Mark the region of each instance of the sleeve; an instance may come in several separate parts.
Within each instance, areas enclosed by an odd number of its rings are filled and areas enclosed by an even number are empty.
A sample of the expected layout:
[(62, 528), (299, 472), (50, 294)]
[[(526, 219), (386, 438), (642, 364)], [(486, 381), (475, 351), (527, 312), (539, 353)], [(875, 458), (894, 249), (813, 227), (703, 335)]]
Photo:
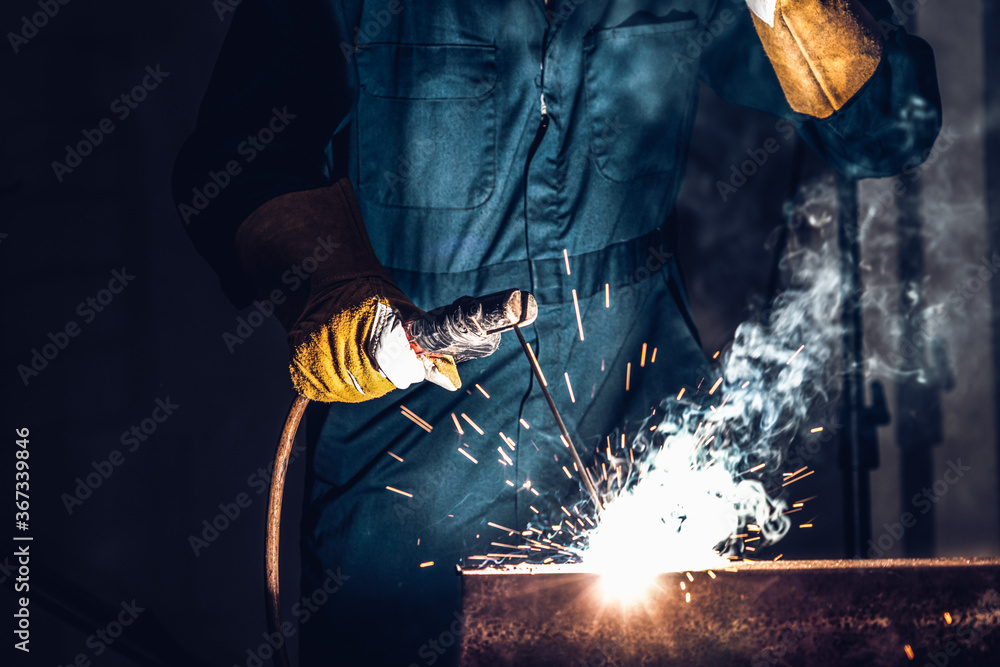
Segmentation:
[(249, 304), (253, 295), (236, 255), (234, 240), (239, 225), (258, 207), (280, 195), (330, 185), (347, 171), (340, 139), (335, 136), (347, 121), (353, 103), (349, 64), (353, 53), (345, 7), (316, 0), (245, 0), (236, 12), (201, 105), (195, 130), (182, 146), (173, 167), (172, 194), (186, 231), (195, 247), (217, 273), (226, 296), (239, 307)]
[(760, 110), (786, 119), (795, 125), (803, 139), (829, 164), (843, 174), (856, 179), (891, 176), (919, 163), (925, 159), (940, 129), (942, 115), (933, 52), (926, 42), (905, 32), (895, 21), (891, 6), (886, 0), (866, 1), (862, 3), (874, 17), (884, 40), (882, 59), (872, 76), (845, 105), (828, 117), (821, 119), (794, 112), (787, 102), (775, 72), (760, 42), (744, 0), (718, 0), (711, 20), (724, 28), (702, 55), (700, 77), (722, 97), (732, 103)]

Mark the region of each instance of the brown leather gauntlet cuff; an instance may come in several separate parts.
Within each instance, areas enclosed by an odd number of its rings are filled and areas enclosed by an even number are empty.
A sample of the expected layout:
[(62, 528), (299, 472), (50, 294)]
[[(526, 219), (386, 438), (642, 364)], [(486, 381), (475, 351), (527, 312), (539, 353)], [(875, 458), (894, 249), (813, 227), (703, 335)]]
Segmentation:
[(882, 57), (882, 39), (874, 19), (857, 0), (777, 0), (772, 27), (752, 13), (752, 18), (765, 50), (774, 68), (787, 100), (794, 111), (825, 119), (841, 108), (857, 93), (876, 71)]
[(277, 314), (287, 330), (302, 313), (310, 296), (315, 296), (335, 285), (365, 278), (374, 278), (392, 286), (392, 281), (374, 253), (349, 180), (343, 179), (331, 186), (281, 195), (260, 206), (240, 225), (235, 240), (237, 253), (258, 297), (275, 301)]

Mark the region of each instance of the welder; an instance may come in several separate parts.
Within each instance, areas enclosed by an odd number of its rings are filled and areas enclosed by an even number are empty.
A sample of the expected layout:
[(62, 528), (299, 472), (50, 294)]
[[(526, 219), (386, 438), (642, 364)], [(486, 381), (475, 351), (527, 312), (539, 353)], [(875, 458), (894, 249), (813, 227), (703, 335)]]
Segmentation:
[[(237, 11), (199, 113), (198, 126), (179, 156), (174, 175), (175, 200), (196, 247), (218, 272), (225, 292), (237, 306), (268, 299), (287, 330), (295, 390), (315, 401), (308, 417), (307, 487), (302, 532), (304, 593), (320, 588), (327, 570), (348, 576), (337, 594), (301, 627), (302, 664), (430, 665), (454, 662), (462, 623), (456, 562), (517, 538), (495, 528), (558, 525), (562, 505), (580, 498), (579, 485), (562, 470), (571, 463), (516, 342), (505, 342), (489, 355), (457, 368), (450, 357), (418, 356), (408, 347), (403, 320), (458, 298), (517, 287), (532, 292), (538, 300), (538, 319), (525, 333), (554, 392), (568, 427), (585, 452), (592, 452), (614, 430), (644, 417), (663, 398), (700, 382), (705, 366), (674, 254), (676, 228), (672, 212), (681, 182), (701, 81), (730, 102), (788, 118), (811, 147), (839, 172), (856, 179), (895, 174), (929, 150), (941, 125), (940, 103), (931, 48), (893, 23), (889, 2), (847, 0), (512, 0), (507, 2), (246, 0)], [(322, 248), (334, 247), (327, 261), (308, 261), (308, 282), (295, 289), (280, 277)], [(249, 159), (236, 148), (254, 136), (262, 147)], [(401, 404), (433, 428), (428, 432), (399, 413)], [(287, 121), (278, 133), (267, 127), (278, 112)]]

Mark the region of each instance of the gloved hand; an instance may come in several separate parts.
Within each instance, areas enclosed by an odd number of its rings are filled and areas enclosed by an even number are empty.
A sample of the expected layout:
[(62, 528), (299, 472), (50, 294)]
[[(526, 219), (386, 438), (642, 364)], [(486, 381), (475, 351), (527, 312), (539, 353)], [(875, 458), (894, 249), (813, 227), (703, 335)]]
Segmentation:
[(881, 60), (882, 38), (875, 20), (858, 0), (747, 0), (757, 32), (776, 73), (786, 98), (793, 110), (819, 118), (826, 118), (844, 106), (874, 74)]
[[(282, 195), (262, 205), (243, 222), (236, 235), (236, 247), (242, 263), (258, 294), (269, 296), (288, 333), (291, 378), (297, 391), (311, 400), (326, 402), (358, 402), (379, 397), (396, 388), (404, 388), (425, 379), (453, 391), (462, 385), (453, 359), (446, 355), (417, 355), (409, 345), (402, 322), (423, 314), (392, 281), (373, 253), (349, 181), (345, 178), (331, 187)], [(298, 277), (307, 273), (309, 279), (303, 283)], [(281, 302), (273, 296), (279, 289)]]

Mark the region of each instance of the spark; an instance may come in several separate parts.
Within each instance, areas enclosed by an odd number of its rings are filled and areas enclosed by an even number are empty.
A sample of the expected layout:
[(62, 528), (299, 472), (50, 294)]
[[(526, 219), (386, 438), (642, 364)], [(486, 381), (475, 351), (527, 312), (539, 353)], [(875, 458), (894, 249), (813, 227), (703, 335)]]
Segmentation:
[(647, 343), (644, 342), (642, 345), (641, 354), (640, 367), (645, 367), (646, 352), (647, 348)]
[(709, 395), (713, 395), (714, 393), (722, 383), (723, 381), (723, 377), (719, 377), (715, 383), (714, 383), (709, 391)]
[(755, 472), (762, 469), (766, 466), (766, 463), (762, 463), (756, 466), (755, 466), (741, 474), (747, 474)]
[(387, 454), (400, 462), (404, 462), (404, 459), (400, 457), (394, 453), (390, 451), (387, 451)]
[(694, 580), (693, 575), (689, 572), (687, 572), (686, 575), (689, 581), (693, 582)]
[(519, 531), (514, 530), (492, 522), (487, 522), (487, 525), (506, 532), (512, 534)]
[(576, 289), (572, 289), (572, 294), (573, 300), (579, 332), (580, 341), (584, 341), (584, 335), (581, 316)]
[(713, 360), (718, 358), (720, 354), (721, 351), (717, 351), (713, 354), (712, 358)]
[(823, 431), (823, 427), (817, 427), (810, 430), (810, 433), (818, 433)]
[(486, 556), (488, 558), (526, 558), (530, 557), (526, 554), (508, 553), (503, 554), (497, 553), (487, 553)]
[(487, 399), (490, 399), (490, 395), (486, 390), (482, 388), (480, 384), (476, 383), (475, 386)]
[(804, 478), (809, 476), (815, 472), (815, 469), (798, 477), (788, 479), (788, 480), (782, 483), (782, 486), (786, 486), (792, 483), (799, 481)]
[(610, 288), (609, 283), (605, 283), (605, 302), (606, 308), (610, 308)]
[(626, 391), (629, 391), (630, 383), (631, 366), (631, 362), (627, 362), (627, 367), (626, 386), (625, 384)]
[(799, 525), (799, 528), (811, 528), (813, 527), (813, 523), (805, 523)]
[(547, 382), (531, 346), (527, 341), (525, 344), (529, 354), (531, 361), (541, 380), (543, 385), (547, 387)]
[(568, 470), (566, 466), (562, 466), (562, 469), (566, 475), (569, 479), (572, 479), (572, 475), (571, 474)]
[(420, 563), (419, 567), (422, 568), (430, 567), (434, 565), (434, 561), (428, 561), (426, 562)]
[(652, 353), (650, 364), (655, 363), (656, 359), (657, 352), (657, 348), (655, 346)]
[(676, 400), (680, 401), (685, 392), (686, 388), (682, 387), (677, 395)]
[(566, 268), (566, 272), (567, 276), (571, 275), (570, 263), (569, 262), (568, 249), (564, 248), (563, 253)]
[(538, 496), (540, 495), (538, 491), (533, 487), (529, 489), (534, 495)]
[(805, 345), (803, 344), (796, 350), (786, 363), (786, 365), (789, 365), (796, 356), (804, 349)]
[(423, 429), (428, 432), (432, 432), (433, 427), (406, 407), (401, 405), (401, 413)]
[(530, 426), (527, 421), (523, 418), (519, 418), (519, 422), (526, 430), (530, 429)]
[(513, 487), (515, 486), (513, 482), (509, 480), (505, 480), (505, 483), (510, 486)]
[(564, 376), (570, 397), (572, 403), (575, 403), (575, 398), (574, 394), (568, 373), (569, 372), (564, 372)]
[(780, 554), (773, 559), (775, 561), (776, 561), (780, 560), (783, 556), (783, 554)]
[(502, 447), (497, 447), (497, 450), (508, 465), (513, 465), (513, 461)]
[(953, 621), (952, 616), (949, 612), (945, 611), (943, 616), (946, 623), (950, 625)]
[(909, 644), (905, 644), (907, 645), (904, 645), (904, 651), (909, 660), (913, 660), (915, 656), (914, 657), (914, 652), (912, 648)]
[(529, 508), (537, 514), (540, 512), (535, 508), (533, 506), (529, 505)]
[(386, 486), (385, 488), (398, 494), (411, 498), (413, 497), (413, 494), (400, 490), (391, 486)]
[(516, 449), (516, 443), (502, 432), (499, 432), (500, 437), (509, 448), (513, 451)]
[(749, 386), (750, 382), (751, 381), (747, 380), (741, 386), (742, 389), (746, 389)]
[(708, 576), (712, 579), (716, 579), (716, 574), (711, 570), (707, 570), (707, 572)]
[(473, 428), (474, 430), (478, 432), (481, 436), (485, 434), (483, 430), (469, 417), (465, 413), (461, 413), (461, 417), (467, 421)]
[(691, 599), (691, 594), (690, 592), (686, 592), (685, 595), (685, 599), (686, 603), (690, 603)]
[(455, 413), (450, 413), (456, 427), (457, 431), (460, 435), (464, 435), (464, 431)]
[(467, 458), (475, 464), (478, 464), (478, 461), (471, 455), (462, 447), (459, 447), (458, 450), (460, 452)]
[(564, 507), (566, 506), (560, 506), (561, 509), (567, 516), (572, 518), (572, 516), (570, 512)]

